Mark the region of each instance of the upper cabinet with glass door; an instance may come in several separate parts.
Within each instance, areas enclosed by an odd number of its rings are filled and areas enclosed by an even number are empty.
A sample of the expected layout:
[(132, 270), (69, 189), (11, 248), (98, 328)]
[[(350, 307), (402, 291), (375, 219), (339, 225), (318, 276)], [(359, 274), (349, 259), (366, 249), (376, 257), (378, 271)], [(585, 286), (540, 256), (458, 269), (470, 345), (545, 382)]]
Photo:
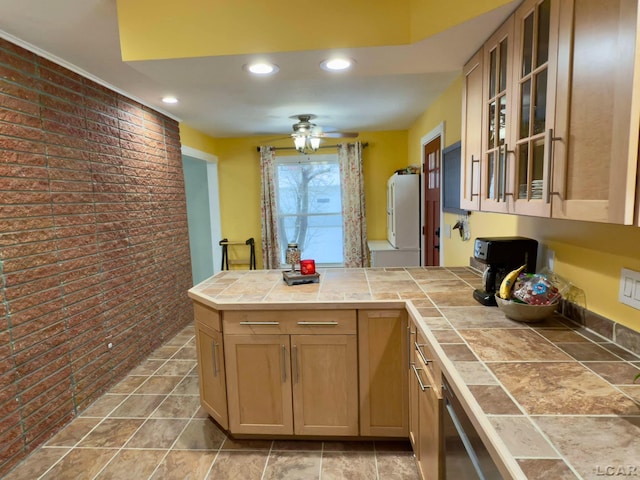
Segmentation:
[(514, 21), (512, 16), (486, 41), (483, 50), (484, 73), (483, 92), (483, 125), (481, 171), (480, 204), (483, 211), (507, 213), (511, 192), (509, 186), (512, 182), (513, 168), (511, 156), (509, 150), (509, 138), (512, 125), (510, 112), (512, 63), (510, 57), (511, 53)]
[(549, 201), (551, 168), (554, 134), (556, 84), (555, 80), (557, 63), (558, 39), (559, 2), (550, 0), (526, 0), (515, 13), (513, 66), (514, 65), (513, 87), (515, 99), (512, 103), (515, 126), (512, 131), (515, 175), (514, 179), (512, 212), (527, 215), (549, 216), (551, 211)]

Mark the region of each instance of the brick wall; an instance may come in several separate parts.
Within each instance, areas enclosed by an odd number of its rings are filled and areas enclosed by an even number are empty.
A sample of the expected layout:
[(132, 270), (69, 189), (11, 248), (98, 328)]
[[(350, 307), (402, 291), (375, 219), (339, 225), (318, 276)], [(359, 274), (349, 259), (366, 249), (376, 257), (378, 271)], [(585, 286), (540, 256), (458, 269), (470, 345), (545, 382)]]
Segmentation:
[(144, 358), (153, 349), (191, 320), (191, 306), (185, 291), (192, 286), (184, 189), (178, 125), (175, 121), (0, 38), (0, 477), (34, 448), (45, 441)]

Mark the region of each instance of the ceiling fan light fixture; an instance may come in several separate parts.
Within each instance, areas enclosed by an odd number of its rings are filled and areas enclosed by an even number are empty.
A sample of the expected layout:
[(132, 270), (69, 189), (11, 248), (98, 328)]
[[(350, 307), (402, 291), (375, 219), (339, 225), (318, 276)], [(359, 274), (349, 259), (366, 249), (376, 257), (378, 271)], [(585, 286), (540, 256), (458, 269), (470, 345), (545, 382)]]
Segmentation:
[(353, 65), (354, 61), (348, 58), (340, 57), (329, 59), (322, 61), (320, 65), (323, 70), (328, 71), (343, 71), (349, 69)]
[(320, 145), (320, 140), (322, 140), (318, 137), (310, 137), (309, 140), (309, 144), (311, 149), (314, 151), (318, 150), (318, 149)]
[(295, 149), (302, 153), (303, 153), (305, 149), (306, 145), (307, 137), (303, 135), (294, 135), (293, 137)]
[(253, 74), (263, 76), (275, 74), (279, 71), (279, 67), (277, 65), (265, 62), (258, 62), (251, 64), (245, 65), (244, 68), (249, 72)]

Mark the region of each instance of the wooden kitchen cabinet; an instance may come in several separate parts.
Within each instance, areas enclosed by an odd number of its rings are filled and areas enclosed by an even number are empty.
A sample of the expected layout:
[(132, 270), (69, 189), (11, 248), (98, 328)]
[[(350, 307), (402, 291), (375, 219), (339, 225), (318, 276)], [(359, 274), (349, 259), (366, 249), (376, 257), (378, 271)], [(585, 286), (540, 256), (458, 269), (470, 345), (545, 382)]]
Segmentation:
[(364, 436), (399, 437), (407, 438), (409, 432), (408, 423), (407, 316), (406, 309), (396, 310), (358, 310), (358, 348), (360, 383), (360, 433)]
[(512, 89), (512, 72), (513, 64), (511, 60), (514, 23), (512, 16), (485, 42), (483, 49), (483, 118), (480, 187), (480, 208), (484, 211), (507, 213), (510, 199), (508, 195), (513, 179), (513, 159), (509, 147), (512, 125), (511, 115)]
[(413, 321), (408, 321), (408, 350), (409, 354), (408, 375), (409, 414), (409, 439), (417, 461), (419, 461), (419, 387), (417, 379), (414, 373), (416, 353), (414, 347), (417, 340), (416, 327)]
[(444, 456), (443, 416), (444, 400), (442, 394), (441, 370), (432, 357), (425, 362), (425, 357), (429, 357), (431, 353), (429, 346), (419, 333), (414, 333), (414, 341), (411, 350), (412, 361), (410, 367), (410, 408), (411, 416), (410, 429), (413, 433), (414, 440), (413, 448), (421, 478), (425, 480), (439, 480), (444, 478), (445, 471)]
[(357, 436), (359, 431), (358, 418), (358, 406), (357, 335), (292, 335), (291, 339), (292, 357), (293, 396), (295, 435), (320, 435)]
[(220, 325), (219, 313), (203, 305), (194, 302), (194, 308), (196, 343), (200, 396), (202, 406), (222, 428), (228, 429), (228, 419), (223, 341)]
[(552, 135), (561, 139), (553, 142), (553, 164), (551, 198), (551, 217), (621, 224), (633, 224), (638, 162), (638, 136), (640, 121), (640, 92), (634, 86), (638, 82), (640, 66), (636, 62), (638, 41), (637, 36), (638, 2), (628, 0), (612, 0), (604, 2), (595, 0), (560, 1), (559, 14), (558, 88), (556, 98), (556, 130)]
[(229, 406), (229, 428), (231, 433), (256, 434), (358, 436), (358, 407), (357, 330), (355, 310), (340, 311), (293, 311), (227, 312), (223, 319)]
[(480, 185), (482, 149), (483, 113), (482, 109), (483, 101), (483, 52), (481, 48), (463, 67), (462, 118), (461, 133), (462, 137), (461, 146), (461, 162), (460, 208), (470, 210), (480, 210)]
[(293, 415), (290, 358), (289, 335), (263, 335), (224, 335), (225, 357), (227, 369), (227, 390), (229, 405), (229, 430), (234, 434), (293, 434)]

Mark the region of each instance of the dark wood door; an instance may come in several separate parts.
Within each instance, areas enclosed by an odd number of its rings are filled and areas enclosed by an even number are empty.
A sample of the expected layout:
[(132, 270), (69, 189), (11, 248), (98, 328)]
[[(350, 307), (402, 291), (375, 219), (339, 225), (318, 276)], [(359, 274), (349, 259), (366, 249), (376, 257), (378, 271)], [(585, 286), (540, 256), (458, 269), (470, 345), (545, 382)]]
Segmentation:
[(437, 137), (424, 146), (424, 163), (423, 167), (425, 188), (424, 205), (424, 247), (424, 260), (423, 264), (426, 266), (439, 266), (440, 230), (440, 196), (441, 162), (441, 138)]

